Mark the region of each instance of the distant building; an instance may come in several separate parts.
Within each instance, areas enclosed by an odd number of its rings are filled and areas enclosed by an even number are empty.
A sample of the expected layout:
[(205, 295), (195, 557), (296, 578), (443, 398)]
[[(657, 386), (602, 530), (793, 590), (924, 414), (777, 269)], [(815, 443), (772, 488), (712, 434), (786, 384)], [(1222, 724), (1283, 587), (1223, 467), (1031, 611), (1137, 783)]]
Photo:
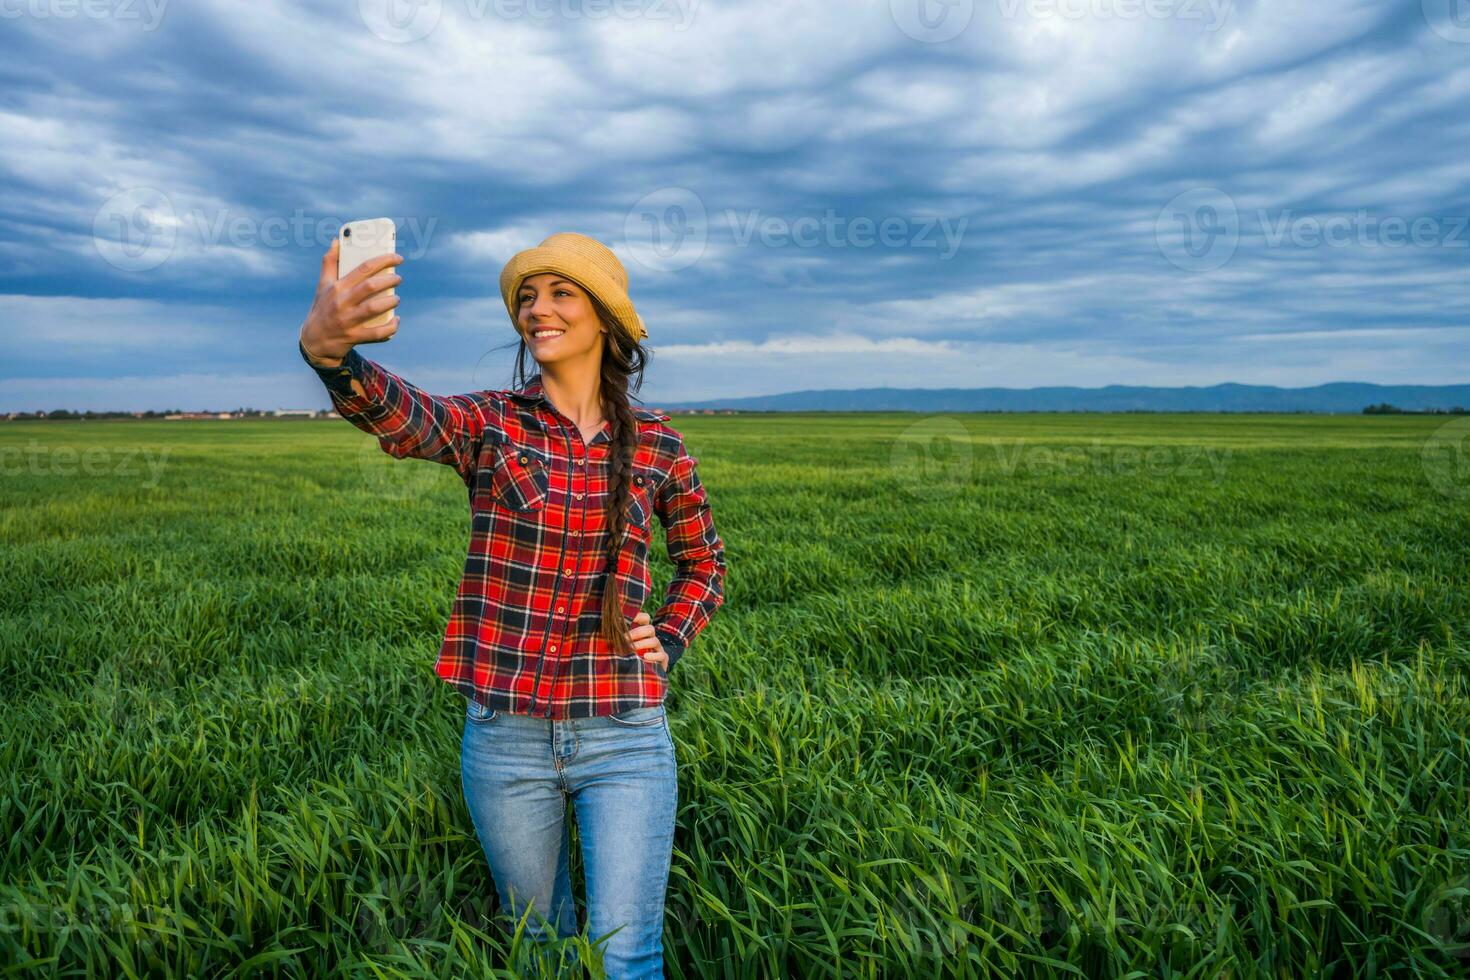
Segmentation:
[(278, 408), (272, 413), (276, 417), (315, 417), (317, 414), (317, 410), (311, 409), (282, 409)]

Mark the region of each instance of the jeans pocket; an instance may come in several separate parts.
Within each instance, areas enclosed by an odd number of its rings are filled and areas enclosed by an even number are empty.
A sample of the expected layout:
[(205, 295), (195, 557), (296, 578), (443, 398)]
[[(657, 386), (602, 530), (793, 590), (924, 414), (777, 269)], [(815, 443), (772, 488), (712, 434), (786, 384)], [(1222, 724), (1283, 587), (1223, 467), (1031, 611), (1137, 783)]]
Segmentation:
[(608, 716), (611, 721), (620, 726), (636, 728), (650, 727), (658, 724), (664, 719), (664, 708), (662, 704), (650, 706), (634, 707)]
[(468, 699), (467, 718), (471, 723), (482, 724), (493, 722), (500, 714), (499, 710), (491, 708), (472, 698)]

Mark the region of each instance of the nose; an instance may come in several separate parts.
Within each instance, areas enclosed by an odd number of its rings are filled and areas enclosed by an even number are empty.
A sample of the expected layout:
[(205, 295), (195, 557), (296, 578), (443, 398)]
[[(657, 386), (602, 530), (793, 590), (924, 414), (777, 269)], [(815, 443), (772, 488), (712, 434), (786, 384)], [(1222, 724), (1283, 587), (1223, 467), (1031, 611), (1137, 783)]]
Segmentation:
[(528, 317), (535, 323), (540, 317), (551, 314), (552, 304), (549, 295), (545, 293), (539, 293), (526, 307)]

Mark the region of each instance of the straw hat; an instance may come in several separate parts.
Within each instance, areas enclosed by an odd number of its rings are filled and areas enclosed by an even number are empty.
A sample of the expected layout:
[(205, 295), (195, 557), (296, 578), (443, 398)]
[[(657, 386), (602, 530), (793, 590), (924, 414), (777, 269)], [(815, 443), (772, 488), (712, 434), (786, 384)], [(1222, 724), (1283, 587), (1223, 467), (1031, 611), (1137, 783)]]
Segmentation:
[(588, 291), (609, 311), (626, 338), (636, 341), (649, 335), (627, 292), (628, 277), (625, 268), (610, 248), (595, 239), (577, 233), (565, 232), (551, 235), (536, 247), (519, 252), (505, 264), (500, 280), (502, 295), (512, 323), (518, 330), (516, 299), (525, 279), (534, 275), (551, 272), (562, 274)]

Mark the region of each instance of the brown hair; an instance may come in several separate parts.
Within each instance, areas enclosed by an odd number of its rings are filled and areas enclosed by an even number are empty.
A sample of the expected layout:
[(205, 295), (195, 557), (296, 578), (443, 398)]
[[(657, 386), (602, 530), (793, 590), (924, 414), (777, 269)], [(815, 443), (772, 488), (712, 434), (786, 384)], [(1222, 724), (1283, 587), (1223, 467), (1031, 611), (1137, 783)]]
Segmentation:
[[(629, 626), (622, 614), (622, 594), (616, 579), (617, 559), (626, 525), (626, 514), (632, 495), (633, 466), (638, 442), (637, 420), (633, 414), (628, 393), (640, 390), (648, 357), (647, 349), (621, 332), (615, 320), (597, 298), (586, 291), (601, 323), (607, 328), (600, 373), (600, 391), (604, 416), (608, 420), (610, 439), (607, 508), (605, 515), (608, 533), (601, 616), (601, 634), (616, 655), (632, 655), (637, 652), (627, 637)], [(529, 351), (523, 336), (518, 347), (515, 371), (516, 387), (524, 387), (529, 380)]]

